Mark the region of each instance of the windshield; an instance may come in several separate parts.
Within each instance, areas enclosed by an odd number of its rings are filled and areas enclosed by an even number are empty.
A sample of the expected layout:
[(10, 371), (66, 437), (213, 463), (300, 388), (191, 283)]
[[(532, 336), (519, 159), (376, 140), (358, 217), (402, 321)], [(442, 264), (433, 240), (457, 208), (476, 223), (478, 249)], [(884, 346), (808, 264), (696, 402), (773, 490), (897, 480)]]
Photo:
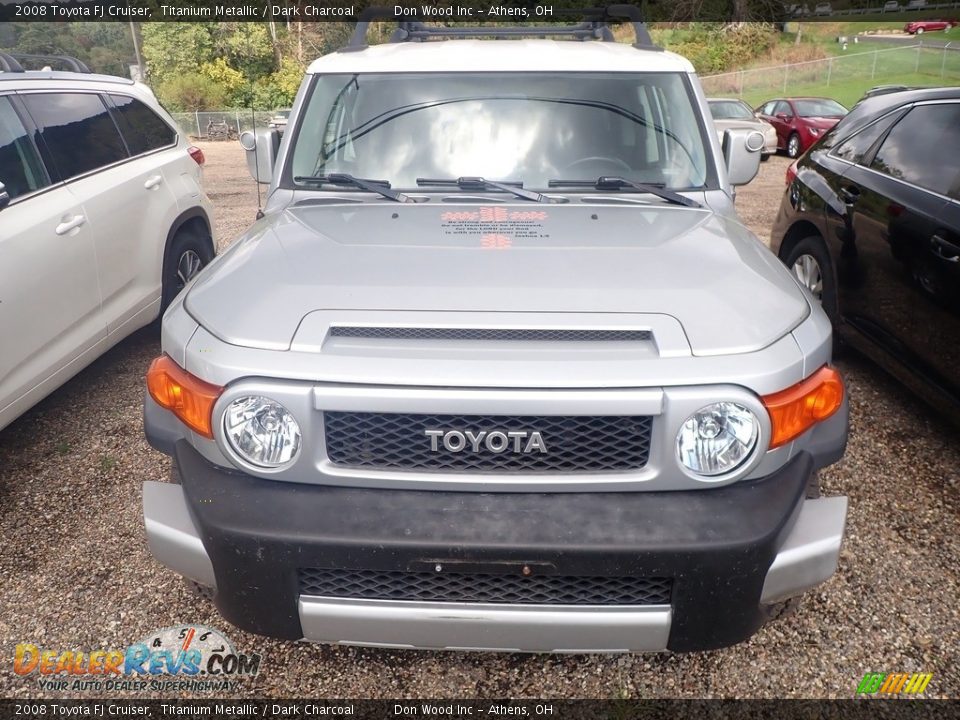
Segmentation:
[(387, 182), (394, 188), (416, 189), (418, 178), (482, 177), (492, 181), (522, 182), (525, 188), (547, 188), (549, 179), (591, 179), (607, 175), (672, 188), (701, 188), (709, 177), (701, 129), (686, 79), (679, 73), (581, 73), (559, 74), (507, 73), (425, 73), (401, 74), (326, 75), (316, 77), (294, 141), (287, 179), (340, 173)]
[(804, 100), (794, 100), (794, 106), (799, 116), (804, 117), (841, 117), (847, 114), (847, 109), (837, 102), (829, 99), (804, 99)]
[(710, 101), (709, 106), (713, 118), (717, 120), (740, 119), (754, 119), (754, 115), (751, 109), (739, 101), (729, 100), (731, 101)]

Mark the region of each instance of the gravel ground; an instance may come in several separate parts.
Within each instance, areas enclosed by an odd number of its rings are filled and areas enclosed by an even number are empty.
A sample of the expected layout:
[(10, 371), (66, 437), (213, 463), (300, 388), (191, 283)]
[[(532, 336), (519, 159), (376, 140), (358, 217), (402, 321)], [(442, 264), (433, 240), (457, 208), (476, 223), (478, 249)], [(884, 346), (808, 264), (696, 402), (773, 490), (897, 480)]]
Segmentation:
[[(142, 375), (159, 348), (156, 330), (147, 329), (129, 338), (0, 434), (0, 656), (0, 697), (40, 697), (35, 677), (23, 678), (12, 673), (13, 646), (24, 641), (55, 649), (123, 648), (159, 627), (196, 622), (222, 628), (240, 650), (263, 654), (260, 676), (238, 688), (241, 696), (379, 698), (408, 697), (850, 697), (865, 672), (921, 671), (935, 673), (926, 696), (960, 698), (960, 595), (959, 454), (955, 431), (867, 362), (851, 356), (838, 363), (847, 380), (852, 404), (852, 427), (847, 458), (823, 474), (824, 494), (850, 496), (848, 531), (837, 576), (806, 599), (797, 614), (768, 626), (745, 644), (720, 651), (692, 655), (542, 656), (365, 650), (273, 641), (238, 631), (220, 619), (212, 605), (189, 594), (179, 579), (153, 561), (147, 550), (141, 516), (141, 480), (167, 477), (168, 460), (145, 444), (141, 426)], [(206, 144), (208, 191), (217, 209), (217, 239), (221, 249), (254, 218), (256, 195), (237, 144)], [(786, 159), (773, 157), (753, 183), (740, 191), (738, 207), (747, 224), (765, 238), (782, 191)]]

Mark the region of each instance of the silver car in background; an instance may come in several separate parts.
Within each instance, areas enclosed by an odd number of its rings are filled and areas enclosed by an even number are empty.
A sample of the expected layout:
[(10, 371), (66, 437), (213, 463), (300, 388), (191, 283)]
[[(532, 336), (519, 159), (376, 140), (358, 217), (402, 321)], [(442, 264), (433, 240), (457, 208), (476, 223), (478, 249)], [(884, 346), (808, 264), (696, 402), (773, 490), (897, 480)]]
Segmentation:
[(708, 105), (718, 137), (722, 138), (725, 131), (730, 130), (755, 130), (762, 133), (764, 141), (760, 159), (766, 160), (777, 151), (777, 136), (775, 128), (769, 123), (756, 116), (752, 108), (744, 100), (724, 98), (708, 98)]

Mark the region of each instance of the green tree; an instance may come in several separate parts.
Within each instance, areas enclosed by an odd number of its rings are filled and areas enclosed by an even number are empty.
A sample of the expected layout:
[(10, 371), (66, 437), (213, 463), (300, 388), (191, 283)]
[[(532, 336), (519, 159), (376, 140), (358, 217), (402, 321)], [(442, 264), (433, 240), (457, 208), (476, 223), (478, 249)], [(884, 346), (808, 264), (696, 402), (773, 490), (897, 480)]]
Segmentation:
[(217, 56), (225, 58), (231, 66), (241, 71), (250, 81), (254, 81), (272, 72), (275, 68), (274, 48), (267, 28), (264, 24), (248, 22), (218, 23), (213, 26), (212, 35)]
[(163, 22), (154, 22), (142, 24), (143, 45), (142, 50), (147, 66), (148, 77), (153, 84), (160, 85), (173, 78), (186, 74), (195, 73), (203, 63), (212, 61), (215, 57), (214, 46), (209, 23)]
[(196, 72), (172, 76), (157, 85), (155, 91), (159, 99), (168, 110), (176, 112), (189, 112), (221, 109), (227, 105), (227, 95), (223, 87), (213, 80), (199, 73)]
[[(70, 55), (86, 63), (95, 72), (124, 76), (129, 76), (129, 65), (136, 62), (128, 23), (35, 22), (21, 23), (0, 23), (0, 50), (32, 54)], [(26, 67), (37, 67), (36, 61)]]

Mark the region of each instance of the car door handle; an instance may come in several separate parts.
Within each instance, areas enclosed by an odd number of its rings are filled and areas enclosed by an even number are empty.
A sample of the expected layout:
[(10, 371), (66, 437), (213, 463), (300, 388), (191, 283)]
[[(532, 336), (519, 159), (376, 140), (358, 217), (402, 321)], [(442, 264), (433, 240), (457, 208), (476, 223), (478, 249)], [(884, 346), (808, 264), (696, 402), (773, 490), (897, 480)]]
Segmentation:
[(841, 200), (845, 203), (851, 205), (856, 203), (860, 196), (860, 190), (853, 186), (846, 186), (840, 188), (838, 192)]
[(145, 189), (151, 190), (157, 188), (161, 184), (163, 179), (161, 175), (156, 175), (147, 179), (144, 184)]
[(944, 260), (953, 263), (960, 262), (960, 246), (945, 239), (938, 235), (931, 237), (931, 244), (935, 255)]
[(68, 220), (65, 220), (56, 226), (55, 231), (57, 235), (64, 235), (68, 233), (72, 230), (84, 224), (86, 220), (85, 215), (77, 215)]

